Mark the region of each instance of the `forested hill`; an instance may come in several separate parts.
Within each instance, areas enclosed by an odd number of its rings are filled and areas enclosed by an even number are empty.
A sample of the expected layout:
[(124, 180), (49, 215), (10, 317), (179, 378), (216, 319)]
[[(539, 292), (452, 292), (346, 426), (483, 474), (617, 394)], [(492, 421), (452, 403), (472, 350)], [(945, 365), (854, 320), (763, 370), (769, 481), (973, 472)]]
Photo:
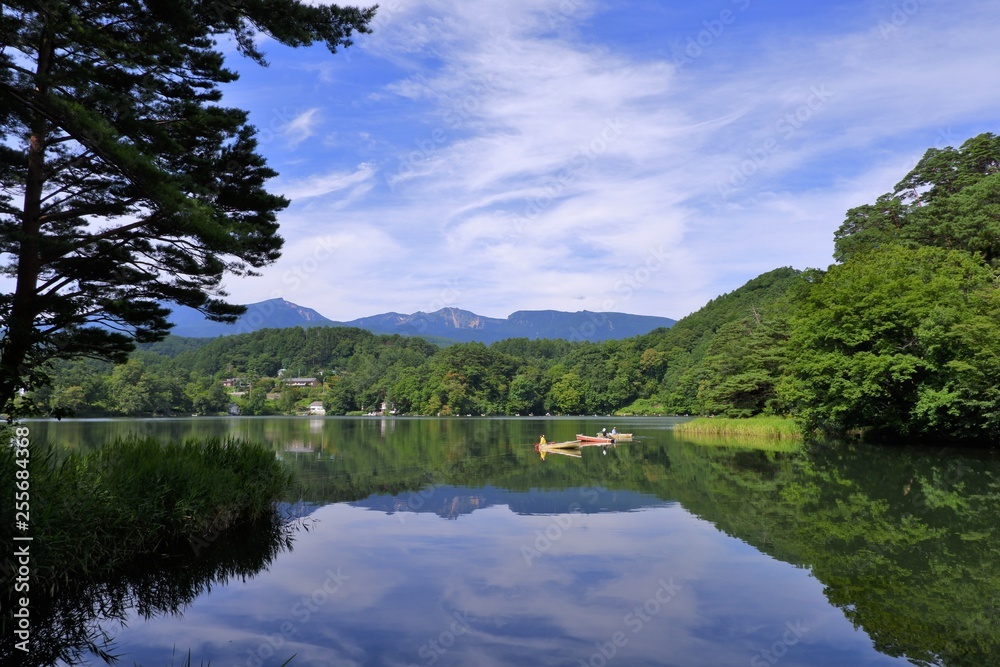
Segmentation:
[[(116, 367), (88, 360), (58, 365), (52, 386), (34, 392), (42, 409), (87, 414), (212, 414), (224, 411), (233, 402), (246, 414), (301, 413), (311, 401), (323, 401), (329, 413), (365, 412), (387, 407), (406, 414), (574, 414), (622, 411), (649, 413), (693, 412), (708, 406), (698, 384), (723, 369), (714, 363), (712, 341), (727, 324), (753, 321), (752, 330), (760, 329), (758, 320), (797, 278), (798, 271), (782, 268), (754, 279), (743, 288), (719, 297), (671, 328), (625, 339), (599, 342), (512, 338), (486, 345), (475, 341), (440, 348), (418, 337), (378, 335), (357, 328), (324, 327), (272, 329), (213, 339), (170, 338), (134, 352), (128, 364)], [(755, 392), (746, 391), (738, 397), (749, 405), (762, 406), (771, 398), (772, 384), (761, 384)], [(281, 378), (316, 377), (316, 387), (287, 387)], [(236, 387), (223, 387), (224, 380), (235, 380)]]
[(635, 338), (635, 346), (642, 348), (641, 369), (652, 369), (657, 380), (655, 388), (649, 385), (632, 407), (636, 413), (718, 414), (730, 416), (747, 416), (765, 411), (780, 411), (777, 401), (777, 382), (783, 370), (783, 343), (787, 336), (786, 317), (789, 299), (805, 281), (804, 273), (787, 266), (760, 275), (736, 290), (713, 299), (702, 308), (677, 322), (671, 329)]

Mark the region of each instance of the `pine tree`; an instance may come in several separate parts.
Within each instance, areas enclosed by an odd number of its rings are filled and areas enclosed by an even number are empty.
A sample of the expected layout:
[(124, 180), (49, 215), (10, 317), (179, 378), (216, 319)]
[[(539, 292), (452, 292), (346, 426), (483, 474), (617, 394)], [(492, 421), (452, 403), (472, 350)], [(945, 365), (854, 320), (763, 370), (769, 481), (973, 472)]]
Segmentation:
[(122, 361), (134, 343), (162, 339), (168, 330), (166, 301), (191, 307), (218, 321), (233, 321), (244, 309), (226, 302), (221, 282), (224, 275), (247, 276), (278, 259), (282, 245), (275, 214), (289, 202), (266, 191), (265, 182), (276, 175), (257, 151), (255, 132), (243, 110), (221, 106), (220, 85), (236, 80), (237, 74), (226, 66), (215, 39), (234, 39), (240, 53), (260, 65), (267, 65), (255, 39), (261, 32), (290, 47), (323, 42), (331, 52), (350, 45), (353, 32), (367, 32), (375, 9), (311, 5), (295, 0), (21, 0), (0, 4), (0, 249), (3, 273), (15, 281), (13, 292), (0, 295), (0, 406), (13, 415), (16, 390), (44, 384), (50, 360), (84, 356)]

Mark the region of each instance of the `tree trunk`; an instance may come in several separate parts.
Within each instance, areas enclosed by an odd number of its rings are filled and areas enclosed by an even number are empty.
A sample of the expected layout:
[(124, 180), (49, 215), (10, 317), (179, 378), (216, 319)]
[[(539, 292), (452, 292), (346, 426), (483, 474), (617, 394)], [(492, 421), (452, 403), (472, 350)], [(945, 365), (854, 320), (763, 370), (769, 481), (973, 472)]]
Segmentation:
[[(50, 128), (47, 120), (36, 110), (30, 123), (30, 133), (22, 221), (21, 219), (16, 285), (6, 325), (7, 329), (0, 357), (0, 403), (9, 416), (13, 416), (13, 401), (31, 370), (25, 365), (33, 344), (35, 319), (41, 310), (37, 300), (38, 282), (41, 271), (40, 236), (41, 203), (44, 187), (45, 155)], [(42, 33), (36, 70), (36, 94), (41, 104), (48, 87), (45, 81), (54, 54), (50, 31), (45, 29)]]

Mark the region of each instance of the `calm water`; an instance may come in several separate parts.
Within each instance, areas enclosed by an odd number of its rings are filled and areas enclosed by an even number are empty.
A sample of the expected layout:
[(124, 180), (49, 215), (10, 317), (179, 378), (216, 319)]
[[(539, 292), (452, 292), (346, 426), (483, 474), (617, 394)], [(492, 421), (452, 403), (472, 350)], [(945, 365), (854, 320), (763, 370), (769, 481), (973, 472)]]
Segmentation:
[[(236, 418), (190, 420), (33, 422), (31, 435), (85, 450), (116, 435), (135, 431), (172, 438), (233, 434), (267, 442), (296, 471), (300, 486), (286, 511), (295, 515), (291, 546), (248, 535), (228, 541), (211, 536), (193, 548), (200, 557), (166, 578), (159, 572), (132, 579), (123, 590), (128, 624), (103, 623), (122, 664), (159, 665), (180, 664), (190, 649), (193, 663), (232, 666), (280, 665), (294, 654), (293, 665), (782, 665), (1000, 665), (1000, 463), (995, 457), (950, 452), (839, 446), (808, 450), (673, 436), (670, 420)], [(579, 458), (549, 454), (543, 462), (531, 446), (542, 432), (553, 442), (614, 425), (637, 438), (612, 448), (586, 447)]]

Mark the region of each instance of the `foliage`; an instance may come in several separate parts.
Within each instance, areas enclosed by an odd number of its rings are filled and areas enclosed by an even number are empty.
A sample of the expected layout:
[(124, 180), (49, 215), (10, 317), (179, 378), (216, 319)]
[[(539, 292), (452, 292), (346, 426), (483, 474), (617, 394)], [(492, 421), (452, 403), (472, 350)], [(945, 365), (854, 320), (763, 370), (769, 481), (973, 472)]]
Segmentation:
[(836, 431), (867, 428), (883, 436), (996, 439), (1000, 434), (1000, 390), (995, 383), (1000, 371), (1000, 294), (996, 291), (996, 273), (966, 253), (933, 247), (911, 248), (893, 245), (856, 256), (811, 285), (794, 315), (789, 348), (789, 374), (782, 391), (808, 427)]
[(758, 276), (737, 290), (714, 299), (701, 309), (684, 318), (667, 331), (641, 338), (638, 345), (651, 343), (661, 360), (651, 376), (659, 380), (654, 394), (663, 404), (668, 414), (721, 414), (743, 416), (768, 408), (776, 409), (774, 384), (782, 372), (782, 343), (785, 336), (785, 302), (809, 274), (789, 268), (780, 268)]
[[(318, 327), (263, 331), (204, 342), (178, 341), (136, 352), (129, 363), (117, 369), (75, 363), (58, 366), (52, 388), (36, 391), (30, 398), (48, 410), (114, 414), (219, 413), (234, 399), (246, 414), (302, 413), (310, 401), (322, 400), (328, 414), (367, 413), (385, 408), (396, 413), (442, 415), (553, 414), (673, 414), (741, 417), (795, 415), (807, 430), (868, 432), (881, 437), (912, 437), (996, 441), (1000, 433), (1000, 334), (995, 260), (1000, 262), (1000, 139), (988, 133), (967, 141), (960, 149), (931, 150), (894, 190), (871, 205), (851, 209), (835, 240), (840, 263), (827, 271), (782, 268), (760, 275), (733, 292), (720, 296), (669, 328), (628, 339), (600, 343), (513, 339), (487, 345), (466, 342), (441, 349), (421, 339), (379, 336), (358, 329)], [(281, 373), (321, 378), (322, 386), (298, 392), (282, 386)], [(245, 381), (250, 387), (243, 397), (230, 397), (218, 387), (229, 376)]]
[(988, 262), (1000, 261), (1000, 137), (990, 133), (984, 133), (968, 140), (959, 148), (929, 149), (914, 169), (895, 186), (893, 192), (880, 196), (874, 204), (860, 206), (849, 210), (845, 221), (835, 234), (835, 257), (840, 263), (869, 250), (883, 248), (888, 244), (931, 245), (979, 254)]
[(839, 432), (855, 430), (889, 438), (931, 438), (995, 442), (1000, 435), (1000, 392), (994, 380), (1000, 367), (1000, 338), (996, 267), (1000, 261), (1000, 137), (986, 132), (965, 142), (960, 148), (930, 149), (906, 177), (873, 204), (852, 208), (835, 236), (835, 256), (841, 263), (803, 286), (793, 304), (785, 375), (777, 393), (799, 416), (807, 427)]
[(766, 412), (773, 413), (781, 410), (777, 394), (777, 385), (787, 362), (785, 342), (788, 336), (783, 303), (775, 303), (766, 320), (756, 307), (752, 308), (752, 315), (737, 321), (728, 322), (719, 327), (707, 349), (701, 365), (703, 369), (698, 389), (699, 413), (720, 414), (729, 417), (748, 417)]
[(665, 408), (662, 402), (655, 399), (647, 398), (640, 398), (629, 404), (615, 411), (615, 416), (661, 416), (665, 414)]
[[(31, 527), (35, 545), (32, 550), (32, 585), (48, 591), (125, 565), (142, 555), (157, 553), (174, 545), (222, 531), (238, 523), (265, 519), (291, 482), (290, 476), (269, 448), (241, 441), (213, 439), (164, 445), (152, 438), (131, 437), (110, 443), (89, 454), (64, 453), (41, 443), (31, 444)], [(5, 446), (0, 453), (6, 495), (14, 497), (15, 450)], [(13, 524), (11, 520), (2, 530), (9, 542)]]
[[(589, 429), (590, 420), (420, 420), (401, 420), (385, 435), (374, 421), (331, 423), (324, 453), (336, 451), (335, 459), (307, 454), (286, 456), (306, 488), (303, 495), (313, 501), (361, 501), (385, 511), (435, 512), (446, 518), (491, 502), (511, 502), (497, 490), (578, 489), (600, 484), (612, 497), (625, 490), (679, 503), (686, 511), (769, 556), (807, 569), (829, 600), (886, 655), (907, 657), (916, 664), (964, 666), (1000, 664), (1000, 612), (996, 591), (1000, 591), (1000, 468), (995, 457), (984, 453), (829, 442), (813, 447), (794, 440), (732, 439), (662, 430), (662, 423), (633, 424), (641, 443), (617, 445), (605, 454), (586, 448), (581, 459), (547, 457), (544, 464), (527, 444), (541, 431), (557, 440)], [(519, 504), (519, 512), (553, 512), (542, 498), (536, 505)], [(381, 494), (402, 494), (393, 500)]]
[[(449, 517), (494, 503), (511, 503), (509, 491), (572, 490), (559, 505), (562, 512), (583, 488), (604, 487), (601, 509), (639, 509), (620, 505), (631, 498), (645, 506), (651, 497), (680, 504), (685, 511), (769, 556), (808, 570), (825, 596), (884, 653), (920, 664), (963, 666), (998, 664), (1000, 651), (1000, 609), (995, 591), (1000, 591), (1000, 532), (1000, 470), (994, 457), (986, 453), (839, 443), (807, 447), (793, 441), (735, 440), (664, 430), (662, 422), (629, 425), (642, 440), (601, 451), (586, 448), (581, 459), (548, 459), (543, 463), (528, 444), (542, 431), (556, 440), (590, 430), (594, 420), (544, 420), (420, 419), (395, 421), (391, 429), (382, 430), (382, 420), (329, 420), (321, 434), (311, 432), (309, 423), (290, 419), (247, 423), (251, 433), (270, 433), (274, 443), (311, 442), (322, 449), (320, 453), (278, 452), (299, 483), (293, 494), (314, 503), (353, 501), (387, 512), (418, 511)], [(169, 609), (158, 601), (188, 600), (182, 588), (193, 578), (192, 597), (205, 587), (199, 566), (205, 559), (183, 561), (168, 577), (156, 569), (174, 558), (142, 563), (141, 574), (157, 573), (137, 599), (148, 610)], [(556, 505), (548, 498), (519, 498), (518, 512), (551, 513)], [(258, 540), (236, 536), (239, 555), (258, 548)], [(72, 427), (83, 445), (91, 442), (80, 422)], [(188, 419), (184, 427), (199, 431), (211, 423)], [(91, 609), (100, 598), (93, 593), (84, 599)], [(33, 598), (32, 617), (41, 620), (40, 611)]]
[(0, 29), (5, 37), (0, 59), (0, 254), (5, 258), (3, 273), (16, 281), (13, 293), (1, 296), (0, 403), (8, 413), (30, 407), (12, 403), (18, 388), (43, 385), (52, 359), (86, 357), (124, 361), (133, 343), (161, 339), (168, 331), (166, 301), (194, 307), (215, 320), (231, 321), (245, 309), (224, 302), (223, 275), (249, 275), (278, 258), (282, 242), (277, 233), (276, 213), (289, 202), (264, 190), (265, 182), (276, 175), (257, 152), (255, 132), (243, 110), (220, 106), (222, 85), (234, 81), (238, 74), (226, 67), (219, 41), (234, 40), (238, 51), (260, 65), (265, 63), (257, 38), (261, 34), (289, 47), (324, 42), (330, 51), (349, 45), (353, 31), (366, 32), (374, 11), (281, 0), (228, 3), (154, 0), (110, 3), (84, 0), (19, 0), (0, 4)]

